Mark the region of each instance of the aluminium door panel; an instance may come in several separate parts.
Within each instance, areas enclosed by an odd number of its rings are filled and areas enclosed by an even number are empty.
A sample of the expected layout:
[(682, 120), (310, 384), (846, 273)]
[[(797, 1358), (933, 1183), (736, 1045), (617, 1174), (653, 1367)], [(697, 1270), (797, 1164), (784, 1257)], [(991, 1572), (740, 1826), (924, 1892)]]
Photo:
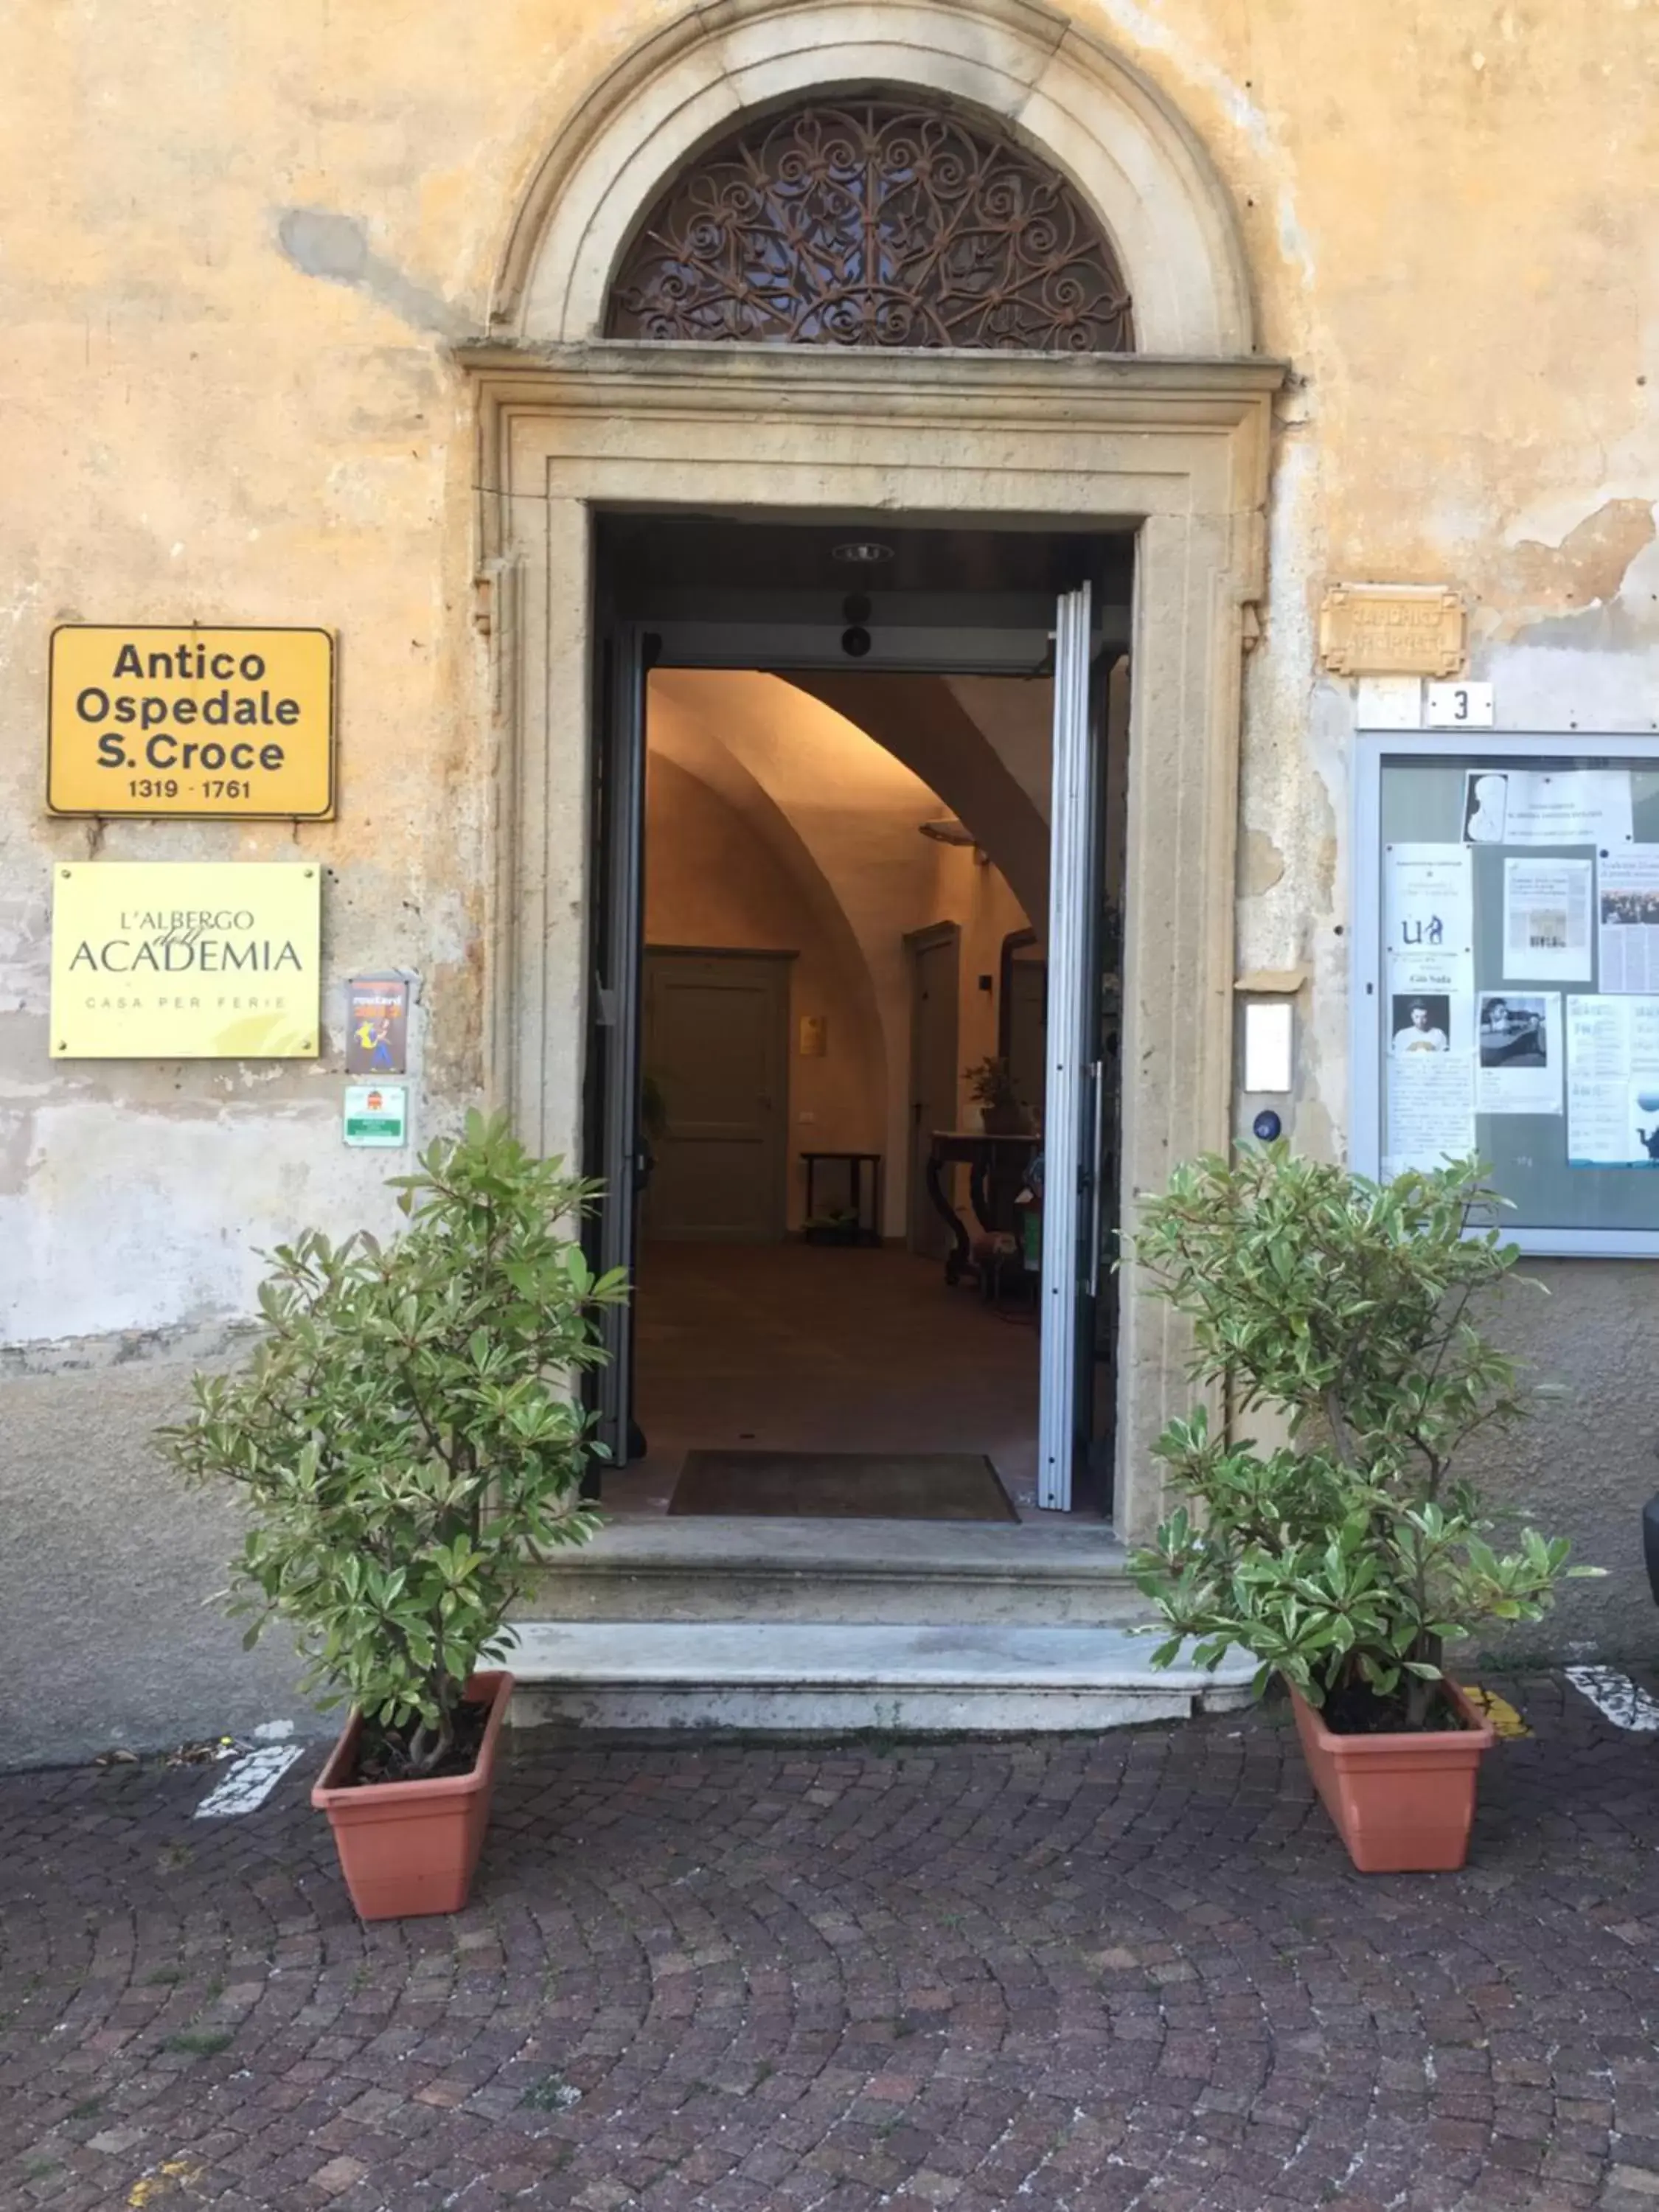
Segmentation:
[(1047, 1048), (1042, 1140), (1042, 1244), (1037, 1495), (1040, 1506), (1069, 1510), (1089, 1417), (1088, 1392), (1079, 1388), (1086, 1353), (1092, 1358), (1094, 1291), (1097, 1282), (1099, 1168), (1106, 1106), (1099, 1055), (1098, 930), (1095, 915), (1100, 860), (1097, 718), (1091, 665), (1091, 588), (1087, 583), (1058, 599), (1055, 634)]

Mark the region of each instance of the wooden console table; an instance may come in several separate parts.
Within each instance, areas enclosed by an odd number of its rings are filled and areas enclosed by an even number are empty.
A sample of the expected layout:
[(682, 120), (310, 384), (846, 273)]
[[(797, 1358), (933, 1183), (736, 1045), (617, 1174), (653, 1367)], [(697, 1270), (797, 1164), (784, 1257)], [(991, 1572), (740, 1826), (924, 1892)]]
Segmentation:
[(951, 1233), (952, 1244), (945, 1261), (945, 1281), (953, 1286), (972, 1266), (972, 1242), (967, 1228), (945, 1191), (941, 1171), (947, 1164), (965, 1163), (969, 1168), (969, 1197), (973, 1213), (987, 1236), (1012, 1230), (1012, 1223), (999, 1220), (994, 1184), (1005, 1188), (1016, 1174), (1022, 1174), (1039, 1148), (1040, 1139), (1035, 1135), (1012, 1135), (936, 1130), (932, 1135), (924, 1175), (930, 1199)]

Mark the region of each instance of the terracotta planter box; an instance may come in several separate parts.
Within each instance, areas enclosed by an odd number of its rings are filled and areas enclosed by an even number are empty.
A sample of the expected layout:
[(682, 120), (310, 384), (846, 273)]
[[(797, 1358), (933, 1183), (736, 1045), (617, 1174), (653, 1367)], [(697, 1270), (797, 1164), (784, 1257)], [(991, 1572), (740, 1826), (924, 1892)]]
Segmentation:
[(1457, 1729), (1409, 1734), (1342, 1735), (1333, 1733), (1293, 1687), (1290, 1690), (1298, 1731), (1314, 1783), (1358, 1869), (1367, 1873), (1453, 1871), (1464, 1865), (1474, 1813), (1479, 1763), (1496, 1736), (1449, 1677), (1443, 1686), (1465, 1723)]
[(367, 1921), (454, 1912), (466, 1903), (488, 1821), (498, 1743), (514, 1683), (511, 1673), (493, 1670), (470, 1677), (466, 1694), (475, 1703), (489, 1698), (490, 1710), (475, 1765), (469, 1773), (423, 1780), (351, 1786), (344, 1779), (356, 1771), (362, 1716), (355, 1711), (312, 1792), (312, 1803), (328, 1814), (348, 1890), (359, 1916)]

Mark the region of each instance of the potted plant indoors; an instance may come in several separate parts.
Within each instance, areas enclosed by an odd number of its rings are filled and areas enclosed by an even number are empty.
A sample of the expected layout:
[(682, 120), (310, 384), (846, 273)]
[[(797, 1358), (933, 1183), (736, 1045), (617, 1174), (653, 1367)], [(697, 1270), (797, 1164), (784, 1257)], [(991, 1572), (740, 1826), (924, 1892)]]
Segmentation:
[(599, 1360), (595, 1316), (627, 1294), (620, 1273), (596, 1278), (564, 1224), (586, 1208), (595, 1188), (526, 1152), (502, 1117), (472, 1115), (461, 1139), (434, 1142), (412, 1175), (391, 1178), (410, 1225), (386, 1244), (362, 1233), (336, 1245), (314, 1230), (274, 1253), (275, 1271), (259, 1291), (263, 1336), (244, 1370), (197, 1377), (191, 1414), (161, 1434), (164, 1451), (191, 1481), (232, 1486), (249, 1510), (252, 1524), (233, 1571), (232, 1611), (252, 1614), (249, 1645), (273, 1617), (290, 1623), (325, 1705), (350, 1697), (350, 1717), (312, 1796), (330, 1817), (352, 1901), (365, 1920), (454, 1911), (465, 1902), (486, 1825), (496, 1750), (513, 1677), (500, 1666), (508, 1613), (527, 1563), (544, 1547), (584, 1540), (597, 1523), (579, 1494), (593, 1440), (574, 1387), (580, 1370)]
[(987, 1134), (1030, 1134), (1032, 1117), (1017, 1089), (1008, 1059), (989, 1054), (963, 1072), (974, 1102), (981, 1109), (982, 1127)]
[(1270, 1449), (1213, 1431), (1203, 1407), (1168, 1427), (1156, 1449), (1186, 1498), (1133, 1564), (1173, 1637), (1152, 1656), (1166, 1665), (1189, 1636), (1205, 1665), (1237, 1646), (1287, 1681), (1301, 1739), (1319, 1793), (1361, 1871), (1424, 1871), (1460, 1867), (1466, 1854), (1479, 1760), (1493, 1735), (1443, 1664), (1443, 1648), (1486, 1623), (1537, 1620), (1566, 1573), (1568, 1545), (1524, 1528), (1511, 1552), (1492, 1549), (1479, 1495), (1453, 1467), (1473, 1435), (1518, 1415), (1516, 1368), (1475, 1327), (1480, 1305), (1510, 1277), (1516, 1253), (1489, 1226), (1498, 1201), (1472, 1163), (1373, 1183), (1334, 1166), (1294, 1158), (1283, 1140), (1229, 1162), (1208, 1157), (1177, 1170), (1165, 1194), (1146, 1205), (1130, 1249), (1154, 1289), (1192, 1324), (1195, 1372), (1240, 1419), (1256, 1407), (1276, 1411), (1285, 1438)]

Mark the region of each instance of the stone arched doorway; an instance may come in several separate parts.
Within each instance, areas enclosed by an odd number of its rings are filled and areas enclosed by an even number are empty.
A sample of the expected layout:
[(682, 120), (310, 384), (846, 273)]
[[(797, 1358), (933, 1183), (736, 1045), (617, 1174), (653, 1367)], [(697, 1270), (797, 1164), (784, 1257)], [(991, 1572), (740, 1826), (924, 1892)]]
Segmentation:
[[(1121, 1150), (1124, 1212), (1182, 1156), (1228, 1142), (1232, 1048), (1232, 884), (1239, 674), (1249, 608), (1261, 595), (1268, 412), (1279, 369), (1253, 356), (1249, 291), (1226, 197), (1184, 123), (1137, 74), (1056, 13), (1024, 0), (892, 0), (878, 13), (840, 0), (740, 0), (678, 20), (622, 62), (554, 131), (505, 252), (489, 343), (462, 349), (480, 398), (482, 524), (502, 738), (491, 1071), (529, 1136), (550, 1150), (572, 1151), (580, 1121), (580, 1038), (593, 885), (582, 829), (594, 694), (590, 530), (595, 508), (636, 506), (1133, 529), (1136, 535), (1135, 658), (1124, 1060), (1139, 1075), (1125, 1108)], [(1066, 343), (1077, 323), (1049, 316), (1047, 343), (858, 343), (828, 325), (814, 342), (782, 342), (750, 308), (716, 333), (652, 335), (644, 276), (687, 265), (677, 191), (762, 144), (783, 118), (848, 104), (953, 117), (1062, 183), (1090, 230), (1101, 343)], [(1187, 1395), (1181, 1348), (1162, 1313), (1127, 1301), (1119, 1340), (1118, 1525), (1139, 1534), (1158, 1511), (1150, 1443)], [(849, 314), (882, 329), (868, 285)]]

